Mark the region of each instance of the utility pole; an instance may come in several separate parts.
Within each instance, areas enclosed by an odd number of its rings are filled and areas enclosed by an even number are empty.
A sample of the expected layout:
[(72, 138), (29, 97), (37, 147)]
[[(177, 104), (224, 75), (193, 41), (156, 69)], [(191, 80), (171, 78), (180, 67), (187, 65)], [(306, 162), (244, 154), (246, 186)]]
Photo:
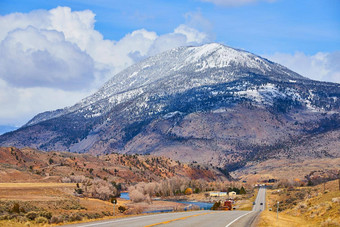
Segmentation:
[(338, 173), (338, 178), (339, 190), (340, 192), (340, 169)]
[(325, 189), (326, 181), (324, 178), (323, 183), (323, 191), (325, 194)]
[(277, 203), (277, 220), (278, 222), (278, 218), (279, 206), (279, 200)]
[(115, 198), (111, 198), (111, 202), (113, 205), (113, 216), (115, 216), (115, 206), (117, 203), (117, 199)]

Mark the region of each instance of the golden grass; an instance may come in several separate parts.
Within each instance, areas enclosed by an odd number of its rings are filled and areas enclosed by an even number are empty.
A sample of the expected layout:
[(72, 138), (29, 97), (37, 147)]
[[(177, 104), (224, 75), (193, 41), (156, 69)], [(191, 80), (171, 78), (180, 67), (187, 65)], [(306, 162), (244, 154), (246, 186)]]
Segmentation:
[[(340, 226), (340, 203), (332, 202), (332, 198), (340, 198), (340, 192), (338, 189), (338, 180), (326, 183), (326, 194), (323, 190), (323, 185), (319, 185), (314, 187), (308, 188), (311, 192), (311, 198), (305, 198), (298, 201), (297, 205), (296, 205), (279, 213), (279, 217), (277, 221), (275, 209), (274, 207), (272, 211), (267, 210), (261, 213), (258, 225), (260, 227), (276, 226), (281, 227), (287, 226), (291, 227), (298, 226), (306, 227), (323, 226)], [(272, 194), (273, 190), (267, 190), (266, 196), (267, 208), (272, 207), (278, 200), (282, 200), (283, 197), (276, 194)]]
[(295, 217), (279, 212), (279, 215), (277, 219), (277, 214), (275, 210), (271, 211), (268, 210), (268, 207), (272, 207), (272, 206), (275, 202), (277, 199), (277, 195), (274, 195), (270, 193), (274, 190), (267, 190), (266, 197), (266, 205), (267, 209), (265, 211), (261, 212), (257, 227), (262, 227), (301, 227), (314, 226), (316, 225), (311, 225), (306, 223), (306, 220), (302, 219), (303, 218)]
[(72, 187), (72, 188), (76, 187), (76, 184), (74, 183), (0, 183), (0, 188), (44, 188), (49, 187), (47, 188), (53, 187), (51, 188), (62, 187)]
[(0, 221), (0, 227), (47, 227), (54, 226), (56, 225), (48, 224), (37, 224), (33, 222), (29, 222), (23, 223), (11, 220), (3, 220), (5, 221)]
[(253, 196), (246, 200), (243, 200), (244, 202), (240, 204), (239, 208), (237, 209), (240, 210), (248, 211), (252, 210), (253, 204), (253, 203), (256, 199), (257, 194), (258, 190), (259, 189), (255, 189), (254, 194)]
[(0, 183), (0, 199), (14, 200), (31, 201), (49, 201), (58, 200), (71, 195), (73, 191), (77, 184), (71, 183)]
[(258, 227), (313, 227), (320, 226), (315, 224), (306, 222), (306, 220), (302, 218), (296, 217), (282, 213), (279, 213), (279, 217), (277, 220), (276, 212), (274, 212), (266, 210), (267, 211), (263, 211), (260, 215), (260, 218), (258, 223)]

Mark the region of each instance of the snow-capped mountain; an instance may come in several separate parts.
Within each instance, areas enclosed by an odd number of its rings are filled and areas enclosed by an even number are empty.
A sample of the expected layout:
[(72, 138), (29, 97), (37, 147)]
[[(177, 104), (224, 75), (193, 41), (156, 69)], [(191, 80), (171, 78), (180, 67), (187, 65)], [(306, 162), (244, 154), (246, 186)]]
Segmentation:
[[(97, 92), (71, 107), (39, 114), (17, 131), (0, 136), (0, 146), (28, 146), (48, 150), (65, 150), (76, 152), (104, 153), (109, 152), (132, 153), (150, 153), (168, 156), (175, 159), (212, 163), (221, 167), (243, 166), (244, 161), (271, 156), (289, 155), (294, 151), (295, 141), (312, 134), (337, 130), (340, 90), (340, 84), (319, 82), (308, 79), (280, 65), (245, 51), (235, 49), (216, 43), (195, 47), (183, 47), (164, 52), (140, 62), (117, 74)], [(339, 152), (331, 151), (326, 154), (340, 156)], [(272, 152), (262, 153), (268, 150), (278, 150), (278, 155)], [(289, 147), (283, 149), (282, 144)], [(317, 150), (314, 155), (319, 155)]]
[(30, 121), (27, 125), (32, 125), (44, 120), (76, 111), (86, 111), (86, 117), (93, 117), (100, 116), (110, 111), (112, 107), (129, 100), (132, 100), (141, 95), (147, 93), (159, 93), (163, 96), (182, 92), (189, 89), (205, 86), (213, 85), (230, 82), (241, 77), (247, 77), (251, 74), (260, 74), (273, 80), (279, 80), (288, 82), (297, 79), (306, 79), (301, 76), (280, 65), (267, 60), (247, 52), (238, 50), (217, 43), (213, 43), (197, 47), (183, 47), (168, 51), (136, 64), (128, 68), (115, 76), (102, 87), (99, 91), (83, 100), (74, 106), (53, 112), (45, 113), (39, 115)]

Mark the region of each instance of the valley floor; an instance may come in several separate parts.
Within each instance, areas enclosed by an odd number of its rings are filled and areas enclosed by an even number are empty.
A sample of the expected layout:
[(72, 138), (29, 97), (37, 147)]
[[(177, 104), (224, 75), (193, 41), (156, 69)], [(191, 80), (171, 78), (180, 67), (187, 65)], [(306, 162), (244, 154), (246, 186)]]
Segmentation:
[[(76, 183), (0, 183), (0, 212), (5, 215), (0, 215), (0, 226), (43, 226), (51, 226), (60, 224), (86, 222), (92, 220), (102, 220), (129, 216), (140, 215), (142, 211), (171, 209), (177, 211), (183, 210), (188, 205), (171, 201), (153, 200), (151, 204), (145, 202), (137, 203), (133, 203), (128, 200), (118, 198), (114, 216), (113, 211), (113, 206), (111, 202), (90, 198), (82, 198), (74, 196), (73, 193), (76, 187)], [(256, 192), (254, 194), (239, 196), (236, 204), (237, 210), (251, 210), (252, 203), (256, 196)], [(220, 198), (208, 198), (205, 192), (201, 193), (184, 196), (171, 197), (170, 199), (174, 200), (179, 199), (183, 200), (213, 202)], [(119, 207), (129, 208), (128, 212), (121, 213)], [(41, 216), (48, 219), (39, 218)], [(47, 223), (47, 219), (49, 220), (50, 224)]]

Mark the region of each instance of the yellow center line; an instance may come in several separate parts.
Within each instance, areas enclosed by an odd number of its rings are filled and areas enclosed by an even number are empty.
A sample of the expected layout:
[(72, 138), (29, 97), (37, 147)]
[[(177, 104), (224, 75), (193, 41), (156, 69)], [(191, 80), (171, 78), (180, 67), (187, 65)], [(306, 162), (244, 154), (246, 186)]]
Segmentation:
[(204, 213), (193, 215), (187, 216), (175, 219), (173, 219), (166, 221), (153, 224), (145, 226), (143, 227), (150, 227), (159, 225), (164, 224), (168, 224), (168, 223), (180, 220), (182, 220), (192, 217), (204, 215), (214, 213), (212, 212), (206, 212), (208, 213)]

